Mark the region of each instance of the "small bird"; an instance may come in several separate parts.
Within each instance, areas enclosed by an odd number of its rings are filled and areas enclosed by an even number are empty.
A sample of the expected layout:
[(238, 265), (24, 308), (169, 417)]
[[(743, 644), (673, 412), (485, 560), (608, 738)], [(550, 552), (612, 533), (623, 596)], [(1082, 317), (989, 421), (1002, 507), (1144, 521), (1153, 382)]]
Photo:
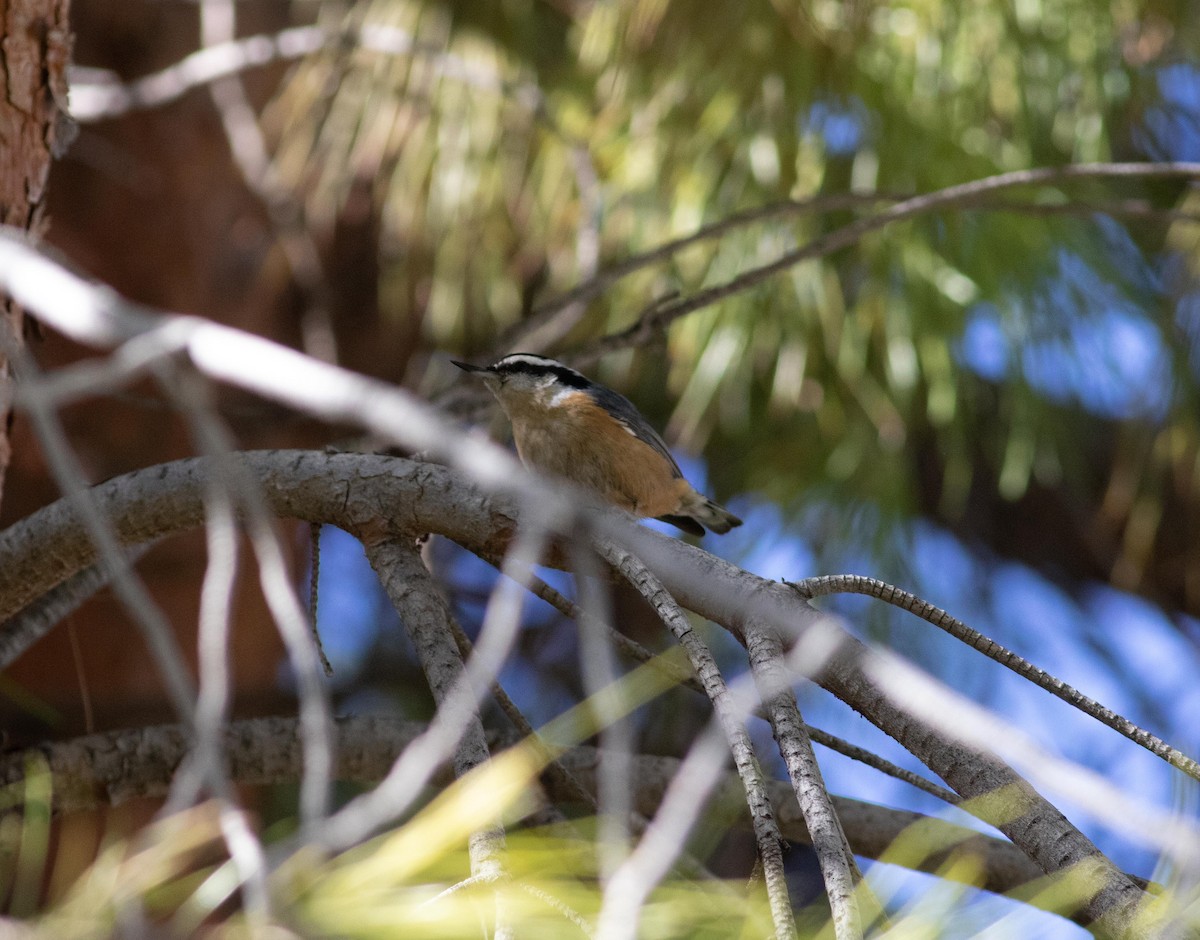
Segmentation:
[(518, 454), (525, 465), (594, 490), (607, 500), (639, 517), (656, 517), (694, 535), (703, 535), (705, 527), (720, 535), (743, 523), (740, 519), (694, 489), (683, 476), (665, 443), (627, 398), (555, 360), (531, 354), (510, 354), (486, 368), (452, 360), (457, 367), (482, 378), (509, 417)]

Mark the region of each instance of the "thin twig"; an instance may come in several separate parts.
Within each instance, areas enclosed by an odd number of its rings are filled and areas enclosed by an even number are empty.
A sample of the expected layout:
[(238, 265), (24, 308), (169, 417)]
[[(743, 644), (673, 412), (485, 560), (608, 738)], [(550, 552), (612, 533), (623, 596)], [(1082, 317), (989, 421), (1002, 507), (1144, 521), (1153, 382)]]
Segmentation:
[(81, 648), (75, 628), (68, 615), (64, 624), (72, 654), (73, 663), (75, 668), (79, 686), (80, 699), (83, 715), (85, 732), (91, 735), (95, 730), (94, 714), (91, 695)]
[(332, 677), (334, 670), (323, 648), (318, 625), (318, 618), (320, 563), (320, 543), (322, 524), (312, 522), (309, 526), (311, 563), (310, 568), (309, 597), (309, 618), (314, 643), (326, 677)]
[[(207, 561), (200, 599), (198, 649), (200, 682), (196, 710), (196, 741), (189, 758), (182, 766), (160, 815), (165, 817), (188, 809), (206, 785), (219, 802), (218, 817), (223, 837), (244, 893), (249, 921), (261, 928), (270, 921), (272, 908), (267, 881), (267, 866), (263, 846), (238, 802), (222, 749), (231, 693), (229, 666), (229, 634), (238, 564), (238, 534), (232, 496), (226, 480), (215, 475), (206, 485), (206, 541)], [(212, 404), (191, 393), (204, 382), (193, 375), (193, 389), (184, 384), (177, 390), (195, 410)]]
[[(718, 238), (732, 230), (779, 216), (836, 211), (897, 198), (873, 194), (848, 193), (820, 195), (805, 199), (781, 201), (731, 214), (692, 233), (669, 241), (604, 268), (593, 277), (541, 305), (527, 318), (512, 328), (497, 344), (498, 350), (515, 351), (518, 346), (536, 351), (544, 347), (541, 341), (544, 330), (553, 323), (559, 312), (574, 305), (586, 303), (601, 294), (619, 280), (699, 243)], [(660, 310), (665, 304), (656, 302), (638, 316), (639, 320)]]
[(1200, 177), (1200, 163), (1184, 162), (1161, 163), (1097, 163), (1014, 171), (967, 182), (903, 200), (872, 215), (858, 219), (781, 256), (774, 261), (747, 271), (723, 283), (707, 288), (589, 346), (587, 358), (591, 361), (605, 353), (643, 343), (681, 317), (760, 284), (777, 274), (806, 260), (826, 256), (856, 243), (868, 234), (892, 223), (950, 207), (973, 206), (993, 193), (1024, 186), (1060, 184), (1082, 179), (1161, 178), (1175, 176)]
[[(255, 485), (232, 458), (234, 439), (215, 416), (210, 384), (187, 365), (173, 359), (161, 359), (153, 368), (164, 390), (186, 415), (196, 448), (212, 457), (217, 472), (205, 481), (206, 541), (208, 560), (201, 595), (199, 647), (200, 685), (196, 708), (196, 743), (162, 811), (165, 815), (185, 809), (205, 786), (217, 798), (220, 829), (246, 895), (247, 913), (252, 923), (262, 927), (272, 919), (265, 850), (237, 797), (221, 745), (232, 693), (229, 670), (229, 636), (238, 564), (237, 507), (243, 511), (257, 561), (261, 588), (297, 670), (301, 720), (306, 746), (306, 764), (301, 779), (301, 821), (308, 827), (325, 814), (332, 777), (334, 743), (331, 711), (305, 649), (296, 619), (296, 604), (269, 511)], [(283, 602), (283, 595), (292, 596), (293, 604)]]
[(910, 593), (878, 579), (857, 575), (844, 574), (810, 578), (800, 582), (786, 582), (806, 599), (840, 593), (862, 594), (884, 601), (918, 616), (1067, 703), (1118, 732), (1189, 776), (1200, 781), (1200, 763), (1166, 742), (981, 633), (941, 609)]
[[(337, 362), (338, 354), (331, 310), (331, 291), (318, 248), (306, 224), (304, 205), (292, 190), (282, 182), (271, 160), (266, 140), (237, 71), (213, 80), (209, 88), (211, 99), (219, 114), (233, 161), (247, 187), (265, 207), (276, 240), (305, 302), (301, 325), (303, 347), (311, 355), (326, 362)], [(236, 35), (236, 0), (199, 0), (201, 47), (233, 43)]]
[(862, 880), (815, 757), (789, 680), (783, 643), (778, 634), (751, 620), (742, 625), (751, 670), (812, 840), (818, 859), (831, 908), (836, 940), (860, 940), (864, 931), (854, 886)]
[[(803, 726), (813, 741), (865, 765), (908, 784), (952, 805), (957, 805), (961, 800), (958, 794), (891, 762), (876, 754), (806, 722)], [(704, 688), (694, 674), (671, 661), (657, 656), (641, 644), (615, 629), (610, 629), (609, 638), (624, 654), (661, 672), (678, 684), (702, 695), (706, 695)], [(553, 587), (537, 576), (530, 576), (529, 589), (564, 615), (578, 621), (582, 613), (577, 606)], [(767, 719), (757, 707), (753, 713), (758, 718)]]
[[(787, 887), (781, 848), (781, 837), (759, 765), (742, 719), (711, 652), (678, 605), (654, 575), (630, 553), (610, 542), (602, 542), (598, 546), (606, 561), (623, 574), (652, 606), (683, 648), (714, 709), (744, 788), (765, 876), (766, 885), (777, 939), (784, 940), (795, 936), (796, 930)], [(662, 863), (644, 856), (639, 847), (619, 884), (615, 877), (612, 892), (606, 895), (600, 923), (635, 924), (638, 909), (655, 882), (667, 871)]]
[(578, 659), (585, 692), (595, 711), (600, 728), (599, 745), (611, 756), (598, 770), (599, 814), (597, 840), (599, 852), (601, 884), (606, 898), (615, 890), (612, 880), (630, 858), (630, 820), (632, 815), (631, 792), (635, 743), (633, 724), (620, 697), (603, 694), (604, 690), (618, 687), (620, 672), (607, 638), (612, 628), (612, 606), (604, 569), (589, 545), (577, 537), (570, 543), (570, 562), (573, 568), (581, 615), (578, 621), (579, 650)]
[(164, 69), (124, 84), (115, 71), (75, 66), (71, 71), (71, 118), (84, 124), (118, 117), (131, 111), (158, 108), (176, 101), (192, 90), (277, 62), (295, 60), (320, 51), (346, 45), (385, 55), (419, 57), (436, 62), (439, 77), (448, 77), (472, 87), (498, 92), (534, 111), (544, 107), (544, 99), (536, 85), (507, 82), (478, 63), (417, 41), (409, 31), (379, 24), (331, 28), (316, 24), (285, 29), (273, 34), (264, 34), (208, 44)]
[(237, 500), (257, 563), (258, 583), (294, 670), (298, 688), (300, 715), (307, 748), (305, 770), (301, 781), (300, 802), (302, 828), (307, 832), (325, 818), (329, 810), (333, 743), (332, 712), (328, 689), (321, 675), (319, 649), (313, 641), (309, 619), (298, 596), (278, 532), (260, 486), (233, 455), (236, 447), (232, 434), (210, 408), (201, 407), (196, 403), (208, 394), (208, 381), (190, 369), (179, 371), (174, 380), (182, 384), (185, 392), (179, 395), (200, 450), (211, 455), (216, 478)]

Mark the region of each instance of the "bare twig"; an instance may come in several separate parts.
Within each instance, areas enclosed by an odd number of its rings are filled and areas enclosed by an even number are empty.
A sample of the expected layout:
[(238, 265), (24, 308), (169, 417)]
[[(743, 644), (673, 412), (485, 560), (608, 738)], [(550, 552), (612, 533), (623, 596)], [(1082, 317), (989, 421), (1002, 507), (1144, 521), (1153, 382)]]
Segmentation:
[(597, 836), (602, 884), (606, 897), (613, 891), (612, 880), (627, 862), (630, 852), (631, 787), (632, 759), (635, 749), (634, 730), (621, 697), (604, 694), (604, 690), (617, 687), (620, 672), (607, 638), (612, 629), (611, 600), (601, 564), (583, 539), (574, 539), (569, 548), (581, 613), (579, 620), (579, 665), (585, 692), (595, 712), (600, 729), (599, 742), (610, 758), (598, 769), (599, 823)]
[[(99, 591), (109, 584), (111, 572), (106, 566), (98, 564), (82, 570), (43, 595), (0, 626), (0, 669), (5, 669), (29, 647)], [(126, 549), (132, 566), (153, 546), (146, 544)]]
[[(248, 916), (255, 925), (264, 926), (272, 916), (264, 850), (237, 800), (221, 748), (231, 693), (228, 661), (230, 620), (238, 565), (238, 534), (231, 491), (225, 479), (216, 474), (207, 482), (205, 495), (207, 564), (200, 597), (198, 650), (200, 681), (196, 710), (196, 742), (187, 760), (182, 764), (161, 815), (165, 817), (183, 811), (191, 805), (206, 785), (219, 802), (218, 818), (224, 839), (245, 891)], [(171, 376), (163, 383), (176, 398), (186, 402), (190, 412), (210, 407), (202, 381), (193, 376)], [(174, 372), (169, 363), (161, 363), (164, 372)]]
[(333, 677), (333, 668), (324, 651), (318, 625), (320, 563), (320, 539), (322, 526), (318, 523), (311, 523), (309, 527), (310, 561), (309, 599), (309, 617), (314, 644), (320, 659), (326, 677)]
[(833, 575), (812, 578), (799, 582), (786, 582), (807, 599), (839, 593), (856, 593), (876, 598), (905, 610), (932, 624), (1093, 718), (1110, 727), (1195, 779), (1200, 780), (1200, 763), (1146, 730), (1087, 696), (939, 608), (912, 594), (880, 580), (860, 575)]
[[(285, 29), (276, 33), (213, 42), (168, 67), (125, 84), (116, 73), (107, 70), (77, 67), (72, 70), (71, 95), (71, 117), (83, 124), (115, 118), (131, 111), (152, 109), (172, 103), (189, 92), (228, 77), (277, 62), (293, 60), (344, 44), (353, 44), (365, 50), (386, 55), (422, 57), (436, 61), (439, 75), (457, 80), (472, 87), (496, 91), (512, 90), (510, 84), (477, 63), (416, 41), (411, 33), (396, 27), (374, 24), (333, 29), (319, 24)], [(513, 98), (534, 110), (543, 104), (540, 92), (532, 85), (517, 88)]]
[[(618, 281), (699, 243), (714, 240), (740, 228), (772, 219), (873, 207), (882, 203), (898, 204), (912, 200), (912, 195), (876, 192), (851, 192), (816, 195), (808, 198), (770, 203), (756, 208), (732, 213), (687, 235), (666, 242), (606, 267), (573, 288), (542, 304), (528, 317), (516, 325), (494, 345), (499, 352), (540, 351), (550, 347), (563, 333), (559, 319), (575, 322), (570, 311), (600, 295)], [(1144, 200), (1073, 200), (1061, 203), (1038, 203), (989, 197), (976, 199), (966, 206), (948, 205), (934, 207), (933, 211), (958, 208), (1036, 216), (1059, 215), (1106, 215), (1116, 218), (1140, 219), (1168, 224), (1174, 222), (1200, 222), (1200, 212), (1159, 208)], [(665, 325), (650, 325), (646, 323), (657, 316), (671, 297), (653, 303), (634, 318), (634, 323), (621, 332), (644, 339), (662, 330)], [(589, 361), (597, 357), (588, 343), (575, 354)], [(819, 251), (824, 256), (837, 248)]]
[[(652, 606), (683, 648), (714, 709), (744, 788), (764, 872), (776, 935), (781, 940), (795, 936), (796, 930), (787, 888), (780, 841), (781, 837), (765, 787), (762, 774), (744, 726), (744, 715), (750, 708), (735, 705), (710, 650), (657, 578), (630, 553), (611, 543), (601, 543), (600, 549), (608, 562), (621, 572)], [(657, 879), (665, 873), (669, 858), (656, 857), (640, 847), (606, 896), (600, 924), (625, 924), (632, 928), (636, 923), (638, 909)], [(692, 794), (692, 807), (698, 812), (699, 794)], [(704, 760), (705, 751), (697, 745), (696, 760)]]
[[(952, 791), (938, 785), (869, 751), (805, 722), (805, 729), (813, 741), (854, 760), (902, 781), (952, 805), (960, 803), (960, 797)], [(640, 643), (613, 629), (608, 638), (627, 656), (662, 672), (678, 684), (702, 695), (707, 694), (694, 674), (670, 661), (656, 656)], [(582, 614), (576, 605), (545, 581), (531, 575), (529, 588), (534, 594), (554, 607), (565, 616), (577, 620)], [(757, 708), (753, 714), (766, 720)]]
[[(742, 626), (752, 673), (807, 825), (817, 854), (832, 912), (836, 938), (842, 940), (863, 937), (863, 928), (854, 886), (863, 879), (850, 850), (815, 757), (789, 679), (782, 640), (778, 634), (754, 621), (748, 621)], [(820, 663), (806, 662), (805, 667), (814, 673), (820, 670)]]
[(1024, 186), (1060, 184), (1082, 179), (1127, 179), (1131, 178), (1200, 177), (1200, 163), (1167, 162), (1163, 163), (1098, 163), (1015, 171), (971, 181), (906, 199), (866, 217), (858, 219), (781, 256), (772, 262), (749, 270), (723, 283), (702, 290), (589, 346), (586, 359), (591, 361), (608, 352), (640, 344), (662, 331), (680, 317), (752, 288), (805, 260), (826, 256), (856, 243), (868, 234), (892, 223), (952, 207), (974, 206), (994, 193)]
[(321, 675), (319, 653), (307, 617), (294, 586), (289, 565), (267, 503), (257, 482), (233, 456), (235, 441), (210, 407), (201, 407), (208, 394), (208, 383), (189, 369), (165, 374), (168, 390), (173, 382), (183, 386), (174, 395), (183, 405), (200, 451), (213, 455), (215, 478), (236, 500), (244, 519), (256, 559), (260, 588), (283, 641), (296, 676), (301, 720), (308, 752), (300, 793), (301, 823), (307, 832), (327, 815), (330, 797), (332, 754), (332, 711), (326, 686)]
[[(327, 362), (337, 362), (337, 348), (330, 307), (330, 288), (316, 244), (306, 225), (303, 203), (279, 178), (271, 160), (266, 140), (238, 72), (212, 80), (209, 93), (220, 117), (233, 160), (249, 190), (260, 200), (266, 210), (277, 241), (305, 301), (305, 309), (301, 319), (303, 346), (310, 355)], [(236, 33), (236, 0), (199, 0), (201, 43), (203, 47), (233, 43)]]

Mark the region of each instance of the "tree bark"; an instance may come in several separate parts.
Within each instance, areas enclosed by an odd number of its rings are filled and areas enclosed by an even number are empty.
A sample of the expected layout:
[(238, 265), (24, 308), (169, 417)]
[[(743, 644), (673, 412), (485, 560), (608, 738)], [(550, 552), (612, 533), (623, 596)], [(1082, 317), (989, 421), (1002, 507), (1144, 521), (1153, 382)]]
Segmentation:
[[(44, 205), (51, 160), (66, 148), (74, 132), (64, 111), (67, 98), (66, 68), (70, 58), (71, 40), (68, 25), (68, 0), (0, 0), (0, 201), (0, 222), (21, 228), (36, 238), (42, 234), (46, 221)], [(6, 299), (0, 309), (0, 494), (2, 498), (5, 473), (12, 456), (10, 438), (13, 396), (12, 351), (22, 348), (24, 332), (22, 309)]]

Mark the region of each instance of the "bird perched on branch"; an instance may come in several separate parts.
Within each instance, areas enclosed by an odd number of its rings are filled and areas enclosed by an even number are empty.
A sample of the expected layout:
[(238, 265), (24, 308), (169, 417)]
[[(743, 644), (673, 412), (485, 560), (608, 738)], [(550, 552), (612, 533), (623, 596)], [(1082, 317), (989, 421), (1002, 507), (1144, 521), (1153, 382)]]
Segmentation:
[(722, 535), (743, 521), (694, 489), (687, 481), (662, 439), (628, 399), (554, 360), (531, 354), (512, 354), (485, 368), (455, 361), (456, 366), (483, 379), (511, 421), (517, 452), (525, 465), (594, 490), (610, 502), (640, 517), (656, 517), (692, 534), (703, 535), (705, 528)]

